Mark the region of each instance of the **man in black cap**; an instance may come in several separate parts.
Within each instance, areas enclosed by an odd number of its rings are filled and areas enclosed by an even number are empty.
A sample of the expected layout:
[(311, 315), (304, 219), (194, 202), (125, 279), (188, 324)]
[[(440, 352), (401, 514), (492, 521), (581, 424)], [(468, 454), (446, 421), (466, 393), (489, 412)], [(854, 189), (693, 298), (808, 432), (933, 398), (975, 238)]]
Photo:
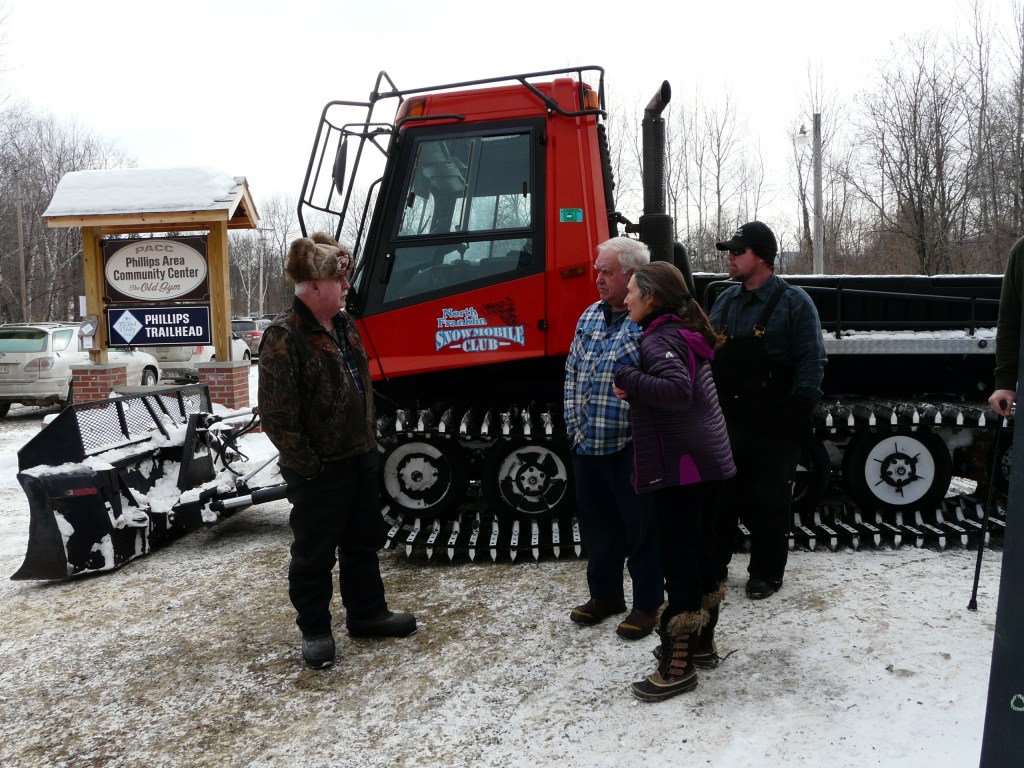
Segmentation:
[(716, 243), (717, 250), (728, 251), (729, 276), (739, 283), (726, 289), (716, 300), (709, 315), (712, 323), (727, 339), (716, 352), (713, 369), (738, 474), (725, 485), (717, 511), (716, 560), (720, 583), (724, 585), (736, 538), (737, 524), (740, 519), (752, 534), (746, 595), (755, 600), (769, 597), (781, 587), (788, 556), (787, 536), (791, 523), (792, 482), (801, 447), (812, 434), (812, 409), (822, 394), (821, 384), (826, 357), (818, 313), (807, 293), (775, 276), (774, 265), (778, 249), (773, 231), (759, 220), (743, 224), (728, 241)]

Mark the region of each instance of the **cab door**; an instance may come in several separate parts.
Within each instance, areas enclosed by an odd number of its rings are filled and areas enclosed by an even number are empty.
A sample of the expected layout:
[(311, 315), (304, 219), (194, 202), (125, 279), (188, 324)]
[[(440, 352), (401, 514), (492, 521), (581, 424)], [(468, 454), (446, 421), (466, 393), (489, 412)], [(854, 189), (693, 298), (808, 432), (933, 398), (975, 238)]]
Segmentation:
[(368, 271), (356, 282), (357, 310), (375, 366), (384, 378), (544, 355), (545, 269), (543, 118), (494, 123), (426, 127), (404, 133), (392, 177), (398, 182), (379, 204), (379, 237), (368, 243)]

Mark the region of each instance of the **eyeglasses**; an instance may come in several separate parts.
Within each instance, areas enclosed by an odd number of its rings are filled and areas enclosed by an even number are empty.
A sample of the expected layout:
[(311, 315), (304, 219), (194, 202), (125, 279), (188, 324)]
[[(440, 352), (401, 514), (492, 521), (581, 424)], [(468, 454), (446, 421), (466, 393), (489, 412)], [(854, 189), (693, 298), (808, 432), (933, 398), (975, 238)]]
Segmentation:
[(735, 257), (741, 256), (746, 253), (749, 248), (745, 247), (741, 249), (729, 249), (729, 254)]

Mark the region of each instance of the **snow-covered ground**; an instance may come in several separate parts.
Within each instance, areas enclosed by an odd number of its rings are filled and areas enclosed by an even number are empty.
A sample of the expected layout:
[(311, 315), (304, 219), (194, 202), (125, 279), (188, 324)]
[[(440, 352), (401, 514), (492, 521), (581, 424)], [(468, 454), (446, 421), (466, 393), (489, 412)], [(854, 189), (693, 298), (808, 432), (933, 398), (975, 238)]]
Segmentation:
[[(701, 673), (699, 688), (662, 704), (641, 704), (628, 693), (628, 684), (653, 670), (652, 639), (630, 643), (614, 635), (614, 621), (586, 629), (568, 621), (569, 609), (585, 599), (585, 562), (578, 560), (429, 563), (387, 550), (381, 563), (392, 607), (417, 613), (419, 633), (402, 640), (353, 640), (339, 633), (340, 663), (321, 673), (303, 667), (286, 588), (289, 537), (286, 501), (244, 511), (217, 526), (199, 531), (113, 573), (59, 583), (0, 581), (0, 765), (5, 766), (561, 766), (905, 766), (965, 768), (979, 763), (1001, 555), (986, 549), (977, 612), (967, 611), (976, 558), (974, 551), (919, 549), (793, 552), (784, 588), (773, 598), (753, 603), (742, 595), (746, 555), (737, 555), (720, 625), (720, 650), (736, 652), (716, 670)], [(27, 539), (29, 505), (15, 478), (17, 449), (40, 427), (41, 411), (16, 407), (0, 425), (0, 573), (5, 577), (21, 566)], [(266, 453), (265, 437), (254, 436), (248, 444), (254, 456)]]

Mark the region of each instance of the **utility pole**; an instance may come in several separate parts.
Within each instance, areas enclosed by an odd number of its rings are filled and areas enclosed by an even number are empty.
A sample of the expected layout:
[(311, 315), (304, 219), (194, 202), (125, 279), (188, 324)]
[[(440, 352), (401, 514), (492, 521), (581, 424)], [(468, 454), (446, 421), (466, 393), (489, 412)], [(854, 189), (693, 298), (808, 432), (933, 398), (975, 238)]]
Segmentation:
[(19, 170), (14, 170), (18, 237), (18, 256), (20, 271), (20, 286), (22, 317), (22, 322), (32, 322), (29, 316), (28, 307), (26, 273), (23, 216), (23, 201), (20, 183)]
[(813, 152), (814, 174), (814, 220), (813, 243), (813, 270), (815, 274), (824, 274), (823, 212), (822, 169), (822, 150), (821, 117), (820, 113), (813, 113)]
[[(809, 137), (805, 126), (801, 125), (799, 132), (793, 136), (794, 146), (806, 147), (809, 139), (812, 143), (813, 183), (813, 192), (814, 196), (813, 211), (814, 219), (812, 229), (812, 270), (814, 274), (824, 274), (823, 202), (822, 177), (822, 148), (821, 117), (820, 113), (814, 113), (811, 133)], [(800, 194), (804, 195), (802, 176)], [(805, 206), (805, 202), (801, 199), (801, 205)], [(801, 210), (806, 213), (806, 206)]]

